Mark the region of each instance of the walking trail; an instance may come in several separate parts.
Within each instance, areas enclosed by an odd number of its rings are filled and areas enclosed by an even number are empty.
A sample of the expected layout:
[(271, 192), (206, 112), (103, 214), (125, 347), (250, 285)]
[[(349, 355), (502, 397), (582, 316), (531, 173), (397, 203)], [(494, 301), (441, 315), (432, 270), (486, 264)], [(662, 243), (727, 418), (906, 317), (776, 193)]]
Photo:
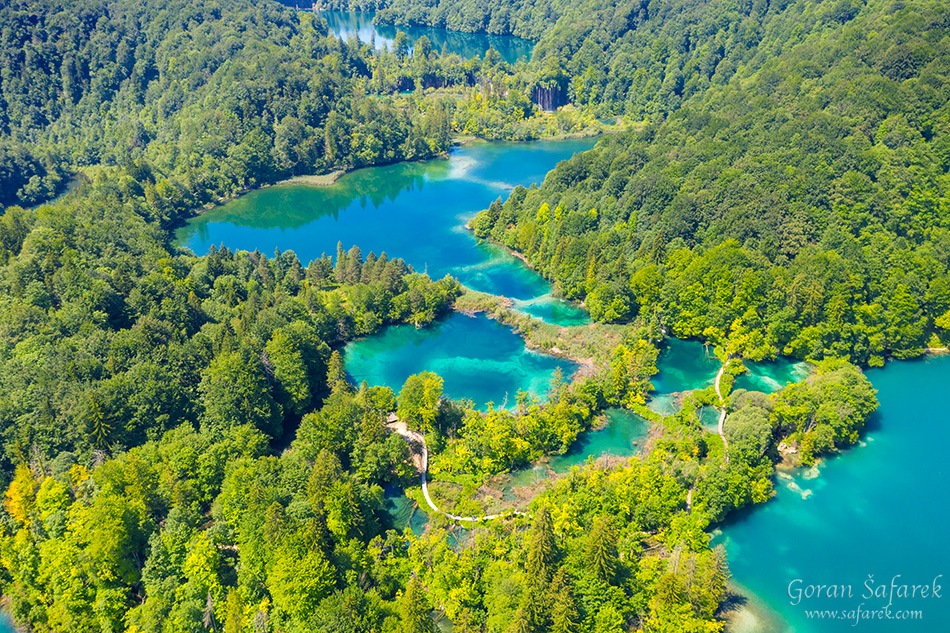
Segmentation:
[(474, 522), (485, 521), (512, 515), (530, 516), (530, 514), (513, 510), (498, 514), (478, 516), (459, 516), (444, 511), (437, 507), (432, 500), (429, 493), (427, 483), (428, 451), (425, 439), (421, 433), (408, 429), (406, 423), (391, 415), (386, 426), (401, 436), (409, 443), (412, 453), (413, 461), (421, 476), (421, 484), (424, 497), (429, 507), (435, 512), (440, 513), (453, 520)]
[(724, 422), (726, 418), (726, 407), (720, 389), (720, 382), (726, 368), (732, 357), (731, 354), (718, 372), (715, 383), (715, 389), (720, 403), (721, 409), (718, 424), (718, 433), (721, 437), (724, 445), (726, 462), (729, 462), (728, 451), (728, 443), (724, 434)]
[[(717, 374), (715, 382), (715, 388), (720, 404), (721, 409), (718, 424), (718, 432), (724, 445), (725, 460), (728, 464), (729, 459), (728, 454), (728, 443), (724, 433), (724, 422), (726, 418), (726, 408), (720, 387), (720, 382), (723, 375), (728, 364), (733, 357), (730, 355)], [(696, 484), (694, 483), (693, 487), (688, 492), (686, 501), (687, 509), (687, 515), (691, 512), (693, 492)]]

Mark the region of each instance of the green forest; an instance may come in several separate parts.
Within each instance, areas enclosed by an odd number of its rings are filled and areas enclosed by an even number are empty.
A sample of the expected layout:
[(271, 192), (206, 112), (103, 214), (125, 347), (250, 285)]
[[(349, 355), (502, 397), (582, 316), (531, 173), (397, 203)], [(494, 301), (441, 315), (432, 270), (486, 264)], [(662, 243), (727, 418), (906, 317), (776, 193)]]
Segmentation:
[(950, 164), (949, 11), (935, 3), (909, 3), (905, 6), (872, 2), (846, 24), (819, 22), (811, 29), (791, 13), (796, 31), (775, 29), (758, 47), (782, 51), (722, 85), (713, 86), (662, 120), (602, 141), (595, 149), (559, 165), (536, 190), (517, 189), (473, 221), (477, 237), (492, 239), (522, 253), (569, 298), (583, 300), (595, 321), (624, 322), (643, 314), (659, 314), (671, 335), (712, 341), (755, 360), (782, 354), (798, 358), (838, 357), (877, 367), (888, 357), (909, 358), (950, 341), (950, 216), (947, 205)]
[[(0, 477), (0, 589), (14, 621), (37, 632), (434, 633), (438, 619), (471, 633), (712, 633), (720, 631), (730, 569), (722, 548), (710, 548), (710, 530), (733, 511), (771, 499), (781, 443), (796, 445), (799, 466), (856, 443), (878, 400), (860, 369), (950, 344), (950, 8), (935, 0), (744, 1), (618, 3), (606, 0), (471, 3), (464, 0), (329, 3), (330, 8), (376, 10), (379, 22), (523, 36), (538, 42), (532, 60), (509, 66), (493, 51), (468, 60), (401, 37), (388, 51), (333, 37), (320, 17), (266, 0), (10, 1), (0, 13)], [(509, 311), (500, 298), (477, 296), (449, 277), (436, 281), (411, 269), (398, 253), (372, 253), (350, 243), (307, 263), (291, 252), (260, 253), (219, 248), (197, 255), (174, 246), (173, 229), (188, 217), (255, 188), (290, 178), (444, 155), (460, 136), (524, 139), (594, 132), (619, 119), (624, 129), (555, 168), (540, 186), (516, 188), (472, 219), (473, 235), (517, 251), (565, 297), (583, 303), (596, 324), (560, 329)], [(424, 327), (455, 309), (483, 311), (518, 330), (532, 346), (588, 359), (590, 370), (577, 378), (558, 374), (545, 397), (520, 392), (512, 409), (446, 399), (441, 376), (420, 371), (398, 389), (349, 382), (341, 351), (344, 343), (398, 323)], [(592, 462), (540, 488), (523, 512), (475, 525), (462, 540), (454, 523), (433, 512), (423, 536), (396, 529), (385, 504), (394, 489), (419, 501), (418, 475), (408, 443), (386, 427), (392, 413), (427, 438), (432, 495), (447, 511), (476, 516), (489, 508), (476, 493), (490, 478), (565, 452), (617, 405), (653, 422), (648, 453), (613, 466)], [(724, 365), (721, 402), (713, 387), (686, 394), (678, 414), (663, 417), (647, 409), (664, 335), (704, 341)], [(731, 389), (743, 363), (780, 355), (812, 361), (811, 376), (771, 394)], [(703, 428), (702, 410), (712, 405), (728, 412), (722, 437)]]
[[(112, 1), (55, 3), (47, 2), (15, 2), (0, 15), (0, 175), (0, 204), (34, 204), (55, 196), (77, 170), (90, 179), (103, 170), (148, 203), (139, 211), (168, 225), (194, 209), (291, 176), (433, 157), (448, 150), (451, 140), (456, 91), (476, 93), (496, 75), (507, 78), (507, 64), (496, 54), (464, 61), (457, 54), (443, 57), (423, 38), (413, 44), (406, 40), (386, 54), (374, 53), (368, 45), (328, 36), (326, 23), (309, 13), (297, 13), (274, 2), (255, 3), (178, 0), (172, 3)], [(524, 119), (525, 103), (496, 105), (497, 118)], [(447, 90), (449, 95), (431, 93), (435, 87)]]

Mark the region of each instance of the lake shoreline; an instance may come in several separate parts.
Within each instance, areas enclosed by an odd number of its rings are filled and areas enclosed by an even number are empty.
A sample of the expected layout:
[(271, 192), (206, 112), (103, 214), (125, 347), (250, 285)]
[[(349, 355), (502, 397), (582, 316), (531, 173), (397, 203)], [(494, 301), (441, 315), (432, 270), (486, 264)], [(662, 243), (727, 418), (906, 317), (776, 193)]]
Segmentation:
[(302, 184), (321, 187), (331, 186), (335, 184), (339, 178), (346, 174), (348, 170), (335, 170), (325, 174), (299, 175), (277, 182), (272, 185), (264, 185), (275, 187), (296, 184)]
[[(328, 187), (334, 185), (341, 176), (348, 172), (348, 170), (339, 170), (326, 174), (316, 174), (296, 176), (274, 183), (266, 183), (256, 187), (246, 188), (236, 195), (221, 197), (214, 201), (192, 210), (192, 215), (187, 217), (195, 217), (224, 206), (253, 192), (274, 187), (303, 184), (320, 187)], [(180, 223), (176, 221), (176, 228), (189, 218), (185, 217)]]
[[(448, 150), (432, 157), (397, 161), (336, 170), (323, 174), (309, 174), (294, 176), (272, 183), (265, 183), (258, 186), (246, 188), (234, 195), (222, 197), (191, 210), (190, 214), (175, 223), (174, 228), (178, 227), (189, 218), (193, 218), (228, 204), (253, 192), (276, 187), (299, 185), (319, 187), (333, 187), (341, 177), (364, 168), (375, 168), (393, 165), (449, 158), (452, 150)], [(586, 139), (611, 134), (619, 134), (631, 126), (618, 126), (608, 129), (586, 129), (579, 132), (564, 133), (543, 138), (515, 140), (489, 139), (471, 135), (459, 135), (451, 138), (451, 148), (458, 148), (481, 143), (526, 143), (548, 141), (554, 142)], [(522, 255), (510, 252), (523, 261), (534, 270)], [(471, 230), (468, 222), (464, 228)]]
[[(236, 195), (218, 198), (215, 202), (210, 202), (192, 210), (192, 218), (226, 205), (253, 192), (273, 188), (298, 185), (310, 186), (320, 188), (332, 187), (345, 175), (364, 169), (385, 167), (395, 165), (449, 158), (451, 150), (426, 158), (421, 158), (402, 160), (397, 160), (392, 162), (366, 165), (335, 170), (324, 174), (308, 174), (295, 176), (272, 183), (265, 183), (254, 187), (246, 188)], [(189, 218), (182, 218), (183, 222)]]
[[(583, 357), (561, 349), (556, 345), (546, 348), (538, 344), (525, 335), (522, 320), (547, 325), (562, 331), (568, 328), (546, 323), (527, 314), (517, 313), (520, 319), (509, 318), (512, 312), (516, 312), (513, 307), (514, 301), (507, 297), (474, 291), (463, 286), (465, 292), (454, 302), (451, 310), (472, 317), (482, 312), (490, 319), (512, 328), (522, 339), (527, 350), (557, 358), (563, 358), (571, 361), (578, 365), (571, 378), (589, 377), (597, 372), (594, 357)], [(463, 299), (463, 303), (459, 306), (459, 299)]]
[[(552, 295), (583, 309), (586, 311), (586, 306), (583, 301), (579, 302), (563, 297), (556, 285), (543, 276), (529, 261), (525, 255), (508, 247), (508, 246), (500, 243), (490, 238), (476, 238), (478, 243), (484, 241), (500, 248), (510, 255), (523, 262), (528, 269), (537, 274), (550, 286)], [(474, 232), (472, 221), (476, 218), (472, 217), (464, 226), (467, 231)]]
[[(344, 175), (361, 168), (351, 168), (343, 170), (336, 170), (323, 174), (312, 174), (295, 176), (273, 183), (266, 183), (255, 187), (247, 188), (235, 195), (218, 198), (214, 203), (209, 203), (192, 210), (192, 218), (224, 206), (253, 192), (271, 188), (295, 185), (306, 185), (316, 187), (332, 187)], [(377, 167), (383, 165), (373, 165), (369, 167)], [(402, 162), (413, 162), (411, 161), (398, 161)]]
[(771, 609), (770, 605), (746, 587), (734, 581), (729, 581), (727, 588), (727, 596), (720, 605), (717, 617), (724, 625), (724, 633), (782, 633), (788, 630), (787, 623), (775, 612)]

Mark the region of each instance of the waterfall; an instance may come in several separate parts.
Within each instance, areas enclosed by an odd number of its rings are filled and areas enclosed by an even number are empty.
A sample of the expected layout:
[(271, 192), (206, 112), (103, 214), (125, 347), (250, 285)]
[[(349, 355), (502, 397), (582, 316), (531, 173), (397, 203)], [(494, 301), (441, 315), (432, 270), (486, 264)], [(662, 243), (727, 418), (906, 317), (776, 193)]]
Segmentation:
[(544, 111), (549, 112), (556, 110), (561, 104), (561, 98), (559, 85), (555, 85), (548, 87), (536, 86), (534, 90), (534, 103)]

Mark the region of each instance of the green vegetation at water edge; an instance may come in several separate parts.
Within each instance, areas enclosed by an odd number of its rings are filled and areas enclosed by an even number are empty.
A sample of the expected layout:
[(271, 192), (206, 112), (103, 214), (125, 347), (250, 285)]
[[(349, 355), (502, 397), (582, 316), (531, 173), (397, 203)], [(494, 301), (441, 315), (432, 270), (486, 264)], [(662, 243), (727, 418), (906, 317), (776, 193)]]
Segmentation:
[[(650, 454), (611, 472), (595, 467), (575, 470), (533, 501), (526, 516), (474, 528), (463, 549), (452, 549), (438, 528), (422, 538), (389, 530), (380, 484), (406, 484), (414, 479), (407, 443), (383, 429), (388, 412), (395, 410), (428, 437), (436, 477), (469, 491), (481, 477), (524, 462), (526, 450), (555, 448), (606, 401), (614, 400), (612, 375), (573, 386), (557, 385), (550, 403), (542, 408), (526, 399), (515, 413), (475, 413), (468, 405), (440, 400), (441, 379), (434, 375), (413, 376), (397, 395), (387, 388), (351, 387), (346, 381), (336, 353), (326, 375), (330, 393), (318, 411), (305, 415), (290, 451), (268, 456), (266, 435), (245, 424), (213, 434), (184, 425), (151, 442), (87, 467), (68, 454), (19, 465), (6, 494), (0, 557), (14, 616), (40, 630), (180, 631), (214, 627), (226, 631), (336, 631), (356, 613), (363, 631), (432, 631), (431, 609), (472, 631), (590, 631), (719, 631), (716, 613), (729, 575), (722, 551), (709, 551), (707, 527), (734, 509), (769, 499), (778, 438), (827, 426), (847, 445), (877, 402), (858, 370), (843, 363), (822, 365), (814, 379), (769, 396), (734, 397), (728, 425), (728, 459), (719, 437), (704, 432), (691, 397), (678, 415), (663, 420)], [(450, 510), (479, 512), (471, 499), (459, 497)], [(789, 415), (793, 406), (812, 406), (812, 417)]]
[[(530, 97), (550, 110), (568, 102), (599, 117), (625, 116), (634, 121), (659, 120), (712, 87), (728, 84), (732, 79), (753, 77), (767, 62), (811, 35), (822, 35), (857, 17), (867, 3), (851, 0), (818, 2), (751, 0), (708, 0), (701, 2), (674, 0), (623, 2), (603, 0), (525, 2), (450, 0), (380, 0), (375, 20), (384, 24), (437, 26), (462, 31), (517, 35), (537, 42), (530, 64), (519, 76), (529, 87)], [(888, 62), (902, 69), (920, 62), (921, 47), (912, 45), (893, 50)], [(363, 0), (350, 0), (350, 7), (367, 9)], [(927, 21), (934, 17), (939, 28), (942, 18), (939, 14), (919, 16)], [(347, 2), (332, 0), (333, 7)]]
[(391, 322), (429, 323), (447, 309), (459, 288), (452, 279), (435, 282), (411, 272), (403, 261), (371, 253), (364, 259), (356, 246), (334, 264), (326, 257), (303, 267), (292, 252), (278, 253), (270, 259), (260, 253), (216, 251), (203, 258), (175, 254), (166, 249), (163, 236), (125, 205), (110, 186), (92, 190), (81, 205), (61, 203), (30, 212), (9, 207), (0, 226), (6, 247), (0, 308), (3, 396), (0, 402), (4, 469), (38, 454), (52, 456), (64, 450), (86, 457), (93, 448), (117, 451), (154, 438), (183, 423), (199, 425), (212, 433), (248, 422), (276, 439), (294, 428), (291, 421), (320, 401), (330, 346), (376, 330)]
[[(73, 170), (87, 171), (93, 178), (99, 165), (129, 189), (145, 195), (147, 217), (170, 223), (195, 208), (286, 177), (431, 157), (449, 149), (453, 128), (454, 98), (422, 94), (425, 88), (448, 87), (465, 92), (506, 73), (508, 65), (496, 55), (466, 60), (456, 55), (441, 57), (422, 37), (408, 55), (408, 40), (386, 53), (328, 36), (324, 20), (273, 3), (177, 1), (170, 3), (117, 1), (109, 2), (13, 2), (0, 16), (0, 204), (33, 204), (53, 197)], [(521, 120), (532, 105), (528, 101), (504, 104), (504, 116)]]
[(471, 222), (478, 237), (489, 237), (521, 253), (568, 298), (583, 299), (595, 321), (622, 322), (643, 314), (659, 319), (674, 336), (702, 338), (756, 360), (781, 354), (801, 358), (844, 357), (861, 364), (880, 365), (886, 357), (910, 358), (950, 340), (950, 214), (947, 210), (950, 135), (948, 14), (946, 6), (924, 1), (897, 4), (871, 1), (849, 21), (796, 31), (797, 18), (789, 12), (773, 55), (727, 84), (715, 85), (659, 123), (601, 141), (596, 148), (556, 167), (539, 189), (517, 188), (503, 204), (500, 200)]
[[(33, 211), (9, 205), (0, 220), (0, 465), (6, 490), (0, 521), (0, 582), (15, 619), (37, 631), (431, 632), (433, 609), (462, 631), (588, 633), (714, 631), (729, 572), (721, 551), (710, 551), (708, 528), (734, 510), (770, 499), (779, 442), (795, 447), (801, 464), (854, 443), (876, 403), (874, 391), (853, 364), (915, 355), (948, 333), (950, 314), (948, 183), (947, 8), (934, 2), (788, 2), (514, 5), (521, 27), (490, 7), (490, 30), (543, 37), (532, 64), (512, 67), (490, 51), (480, 60), (438, 55), (422, 40), (382, 52), (327, 36), (322, 21), (271, 3), (113, 0), (89, 3), (14, 2), (0, 16), (0, 205), (48, 200), (75, 170), (86, 174), (77, 192)], [(495, 310), (537, 346), (591, 359), (588, 373), (570, 384), (558, 379), (546, 404), (520, 393), (512, 412), (446, 401), (437, 374), (413, 375), (400, 390), (348, 384), (338, 344), (396, 322), (425, 326), (447, 310), (461, 290), (456, 281), (415, 274), (401, 260), (345, 248), (304, 266), (292, 253), (233, 252), (224, 247), (200, 258), (171, 248), (169, 227), (198, 208), (287, 176), (433, 156), (448, 149), (453, 128), (489, 137), (523, 138), (563, 131), (608, 114), (652, 121), (558, 167), (539, 189), (518, 189), (475, 219), (474, 232), (516, 249), (572, 299), (584, 299), (595, 320), (636, 324), (555, 329)], [(457, 549), (437, 527), (421, 538), (390, 530), (382, 486), (408, 486), (417, 478), (406, 442), (384, 428), (392, 411), (428, 437), (433, 478), (457, 494), (448, 508), (466, 514), (480, 510), (471, 495), (486, 478), (568, 448), (611, 405), (643, 411), (658, 358), (653, 342), (663, 330), (720, 344), (721, 356), (826, 358), (809, 379), (769, 395), (730, 391), (732, 373), (721, 384), (727, 412), (722, 438), (704, 429), (699, 407), (720, 401), (710, 388), (688, 396), (677, 415), (658, 419), (649, 454), (615, 469), (577, 468), (531, 502), (525, 516), (478, 525)], [(574, 109), (543, 117), (533, 101), (559, 106), (570, 99)]]

